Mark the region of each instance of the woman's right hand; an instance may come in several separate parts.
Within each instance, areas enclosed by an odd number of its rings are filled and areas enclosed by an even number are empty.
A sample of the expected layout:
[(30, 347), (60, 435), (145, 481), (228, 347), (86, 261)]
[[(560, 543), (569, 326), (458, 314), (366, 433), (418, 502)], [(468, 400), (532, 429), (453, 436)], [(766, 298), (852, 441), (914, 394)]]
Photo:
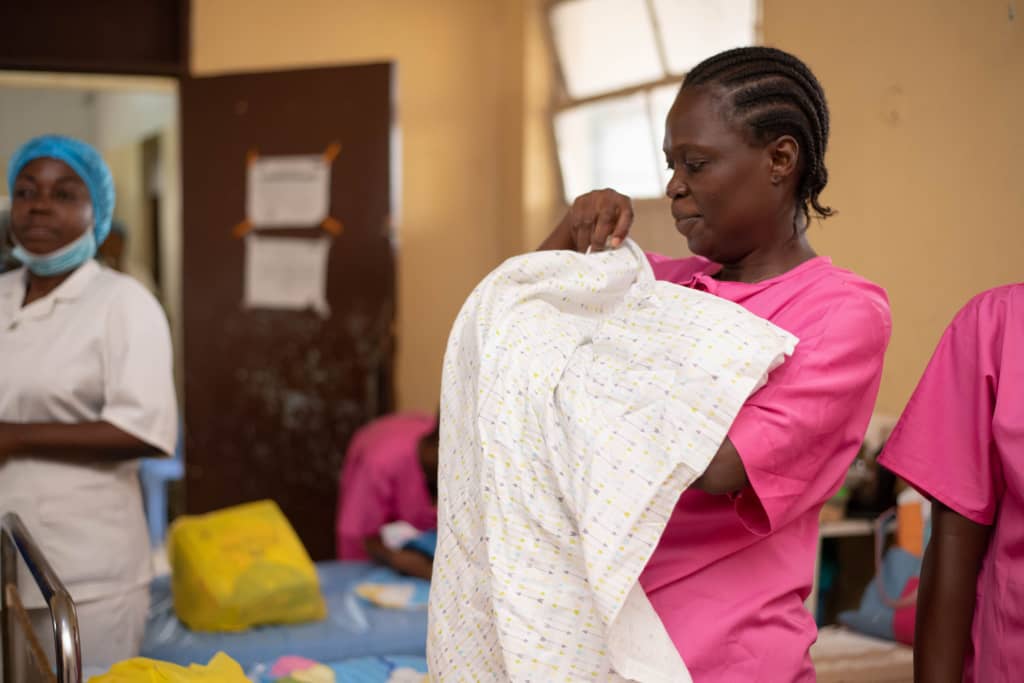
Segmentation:
[(633, 222), (634, 214), (630, 198), (611, 189), (604, 189), (590, 192), (576, 198), (565, 216), (539, 249), (572, 249), (579, 252), (602, 251), (607, 243), (612, 248), (617, 248), (628, 235)]

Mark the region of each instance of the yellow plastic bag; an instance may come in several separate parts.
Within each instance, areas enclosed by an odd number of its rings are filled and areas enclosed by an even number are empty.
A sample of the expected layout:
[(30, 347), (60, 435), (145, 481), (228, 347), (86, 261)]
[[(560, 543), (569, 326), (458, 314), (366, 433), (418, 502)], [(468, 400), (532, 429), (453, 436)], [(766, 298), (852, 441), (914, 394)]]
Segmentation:
[(186, 668), (175, 664), (144, 658), (134, 658), (117, 663), (106, 674), (90, 677), (89, 683), (250, 683), (240, 665), (230, 657), (222, 652), (218, 652), (206, 666), (194, 664)]
[(236, 506), (204, 515), (180, 517), (171, 528), (169, 553), (172, 565), (172, 587), (175, 610), (180, 620), (195, 631), (239, 631), (261, 624), (302, 622), (324, 619), (326, 611), (315, 568), (304, 547), (278, 506), (270, 500)]

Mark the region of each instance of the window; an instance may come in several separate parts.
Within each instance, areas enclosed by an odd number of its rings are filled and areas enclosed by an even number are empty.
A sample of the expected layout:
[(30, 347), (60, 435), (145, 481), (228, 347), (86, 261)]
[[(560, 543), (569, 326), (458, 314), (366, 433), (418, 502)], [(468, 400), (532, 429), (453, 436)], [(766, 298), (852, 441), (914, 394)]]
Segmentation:
[(684, 74), (703, 59), (722, 50), (756, 43), (759, 25), (758, 0), (553, 0), (548, 15), (555, 52), (562, 78), (562, 87), (553, 122), (566, 200), (599, 187), (611, 187), (637, 198), (661, 197), (667, 177), (661, 149), (664, 121)]

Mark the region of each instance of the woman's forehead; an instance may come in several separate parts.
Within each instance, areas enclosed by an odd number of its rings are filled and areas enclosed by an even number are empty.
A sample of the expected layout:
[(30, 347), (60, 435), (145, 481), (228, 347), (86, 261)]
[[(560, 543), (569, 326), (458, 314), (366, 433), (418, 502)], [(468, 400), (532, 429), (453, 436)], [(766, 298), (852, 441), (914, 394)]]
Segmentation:
[(72, 168), (64, 161), (48, 157), (40, 157), (29, 162), (18, 172), (17, 179), (39, 182), (60, 183), (75, 183), (85, 186), (84, 182)]
[(664, 148), (665, 152), (682, 147), (719, 146), (733, 144), (743, 144), (744, 140), (736, 126), (726, 115), (727, 107), (721, 93), (705, 87), (694, 87), (681, 90), (666, 118)]

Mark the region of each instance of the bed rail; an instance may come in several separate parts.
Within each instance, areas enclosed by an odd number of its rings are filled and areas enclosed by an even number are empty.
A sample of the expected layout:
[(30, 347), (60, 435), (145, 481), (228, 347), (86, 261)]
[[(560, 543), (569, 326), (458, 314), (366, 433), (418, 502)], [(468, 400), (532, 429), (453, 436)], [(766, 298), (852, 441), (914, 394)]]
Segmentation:
[[(81, 683), (82, 678), (79, 628), (75, 606), (66, 588), (60, 580), (17, 514), (12, 512), (4, 515), (0, 524), (0, 603), (3, 611), (1, 620), (3, 655), (3, 680), (7, 683), (20, 683), (17, 677), (25, 675), (27, 647), (15, 648), (14, 633), (20, 619), (23, 631), (28, 625), (18, 597), (18, 555), (23, 559), (49, 608), (53, 630), (57, 683)], [(30, 629), (26, 636), (32, 637)]]

